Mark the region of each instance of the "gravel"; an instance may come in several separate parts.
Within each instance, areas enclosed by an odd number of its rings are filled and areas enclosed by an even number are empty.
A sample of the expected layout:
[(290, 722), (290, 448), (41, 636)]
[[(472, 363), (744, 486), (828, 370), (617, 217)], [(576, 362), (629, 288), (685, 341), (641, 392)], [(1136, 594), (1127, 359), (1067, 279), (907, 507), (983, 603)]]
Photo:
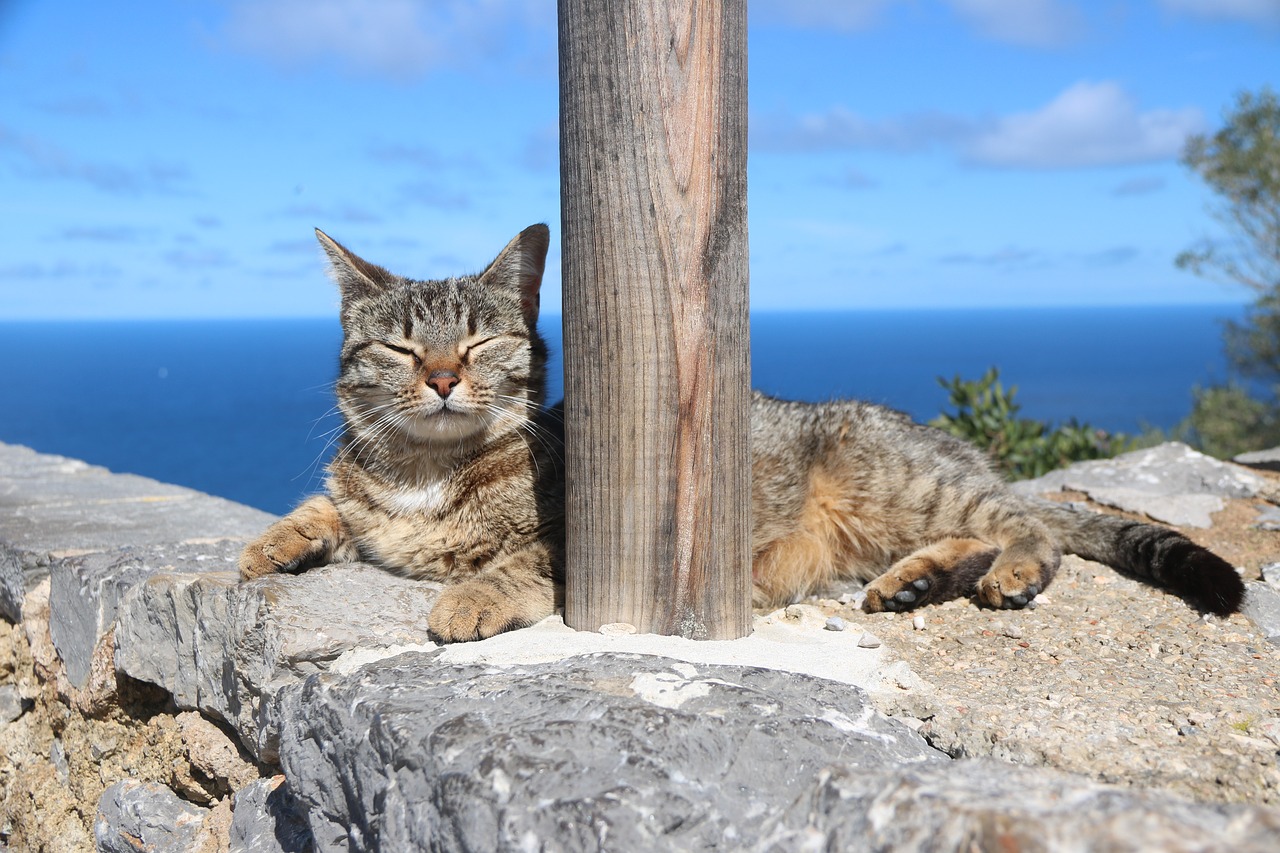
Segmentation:
[(1115, 783), (1166, 789), (1198, 800), (1280, 804), (1280, 774), (1273, 722), (1280, 717), (1280, 650), (1243, 616), (1204, 619), (1179, 599), (1118, 575), (1104, 566), (1068, 556), (1049, 591), (1039, 597), (1036, 611), (991, 611), (959, 599), (912, 614), (858, 614), (847, 605), (832, 613), (868, 629), (929, 685), (927, 690), (879, 698), (883, 712), (924, 719), (921, 731), (933, 745), (956, 757), (989, 756), (1027, 765), (1045, 765)]

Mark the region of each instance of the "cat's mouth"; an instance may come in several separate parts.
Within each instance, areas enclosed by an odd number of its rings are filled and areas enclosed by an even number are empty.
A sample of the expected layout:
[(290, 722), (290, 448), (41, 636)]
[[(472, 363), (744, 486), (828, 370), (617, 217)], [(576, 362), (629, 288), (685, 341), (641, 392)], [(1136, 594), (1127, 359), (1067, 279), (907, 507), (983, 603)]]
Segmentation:
[(406, 431), (415, 438), (428, 441), (455, 440), (466, 438), (480, 431), (483, 427), (483, 423), (469, 407), (465, 408), (458, 403), (451, 403), (447, 400), (440, 400), (433, 406), (420, 406), (407, 421), (405, 425)]

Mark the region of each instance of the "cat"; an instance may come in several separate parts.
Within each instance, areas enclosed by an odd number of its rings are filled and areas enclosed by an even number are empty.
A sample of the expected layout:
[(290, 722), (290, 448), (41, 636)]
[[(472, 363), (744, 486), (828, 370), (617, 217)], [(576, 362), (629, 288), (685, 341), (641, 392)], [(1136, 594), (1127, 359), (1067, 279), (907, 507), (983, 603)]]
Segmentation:
[[(316, 229), (340, 293), (344, 336), (335, 391), (346, 429), (328, 471), (327, 494), (309, 498), (245, 549), (239, 563), (242, 580), (339, 561), (364, 560), (407, 576), (444, 583), (427, 628), (444, 642), (473, 640), (532, 623), (554, 612), (562, 592), (564, 555), (562, 407), (545, 408), (547, 348), (536, 327), (549, 232), (544, 224), (522, 230), (480, 274), (427, 282), (406, 279), (362, 259)], [(1211, 613), (1228, 614), (1240, 609), (1244, 584), (1232, 566), (1174, 530), (1014, 494), (977, 447), (885, 407), (852, 400), (817, 404), (780, 401), (756, 392), (751, 402), (753, 606), (764, 608), (791, 603), (843, 577), (865, 581), (864, 611), (902, 611), (968, 594), (994, 608), (1023, 608), (1051, 583), (1064, 551), (1095, 560), (1168, 589)]]

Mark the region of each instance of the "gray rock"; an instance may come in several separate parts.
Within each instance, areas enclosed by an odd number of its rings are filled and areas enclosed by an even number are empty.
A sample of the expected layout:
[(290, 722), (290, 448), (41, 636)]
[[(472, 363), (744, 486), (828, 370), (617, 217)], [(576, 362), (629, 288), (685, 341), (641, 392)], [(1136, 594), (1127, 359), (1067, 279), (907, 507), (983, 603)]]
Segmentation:
[(1274, 588), (1280, 589), (1280, 563), (1270, 563), (1262, 566), (1260, 571), (1262, 580)]
[(1233, 461), (1239, 464), (1258, 469), (1280, 471), (1280, 447), (1244, 453), (1233, 457)]
[(1211, 527), (1211, 514), (1225, 507), (1223, 499), (1261, 497), (1270, 500), (1276, 497), (1276, 488), (1263, 477), (1244, 468), (1214, 459), (1179, 443), (1169, 442), (1156, 447), (1132, 452), (1110, 459), (1076, 463), (1038, 478), (1012, 484), (1016, 492), (1029, 496), (1064, 490), (1083, 492), (1096, 502), (1149, 516), (1154, 519), (1179, 526)]
[(409, 653), (363, 666), (347, 676), (316, 676), (282, 694), (281, 761), (300, 802), (306, 805), (318, 850), (537, 850), (543, 844), (566, 850), (735, 849), (771, 833), (787, 806), (832, 762), (860, 774), (908, 764), (947, 761), (909, 728), (876, 712), (861, 689), (801, 675), (748, 667), (696, 665), (651, 656), (594, 654), (548, 664), (497, 667), (441, 664), (434, 653)]
[(1269, 584), (1257, 582), (1251, 582), (1246, 585), (1246, 595), (1241, 612), (1260, 629), (1271, 643), (1280, 645), (1280, 592)]
[(187, 853), (192, 850), (207, 811), (183, 800), (163, 785), (127, 779), (115, 783), (106, 789), (100, 799), (94, 823), (94, 834), (97, 850), (101, 853), (137, 853), (140, 849), (157, 853)]
[(1259, 505), (1255, 508), (1260, 512), (1257, 518), (1252, 526), (1257, 529), (1272, 531), (1276, 531), (1280, 530), (1280, 507), (1265, 505)]
[(879, 648), (882, 644), (879, 638), (870, 632), (863, 632), (858, 641), (858, 647), (872, 649)]
[(70, 770), (65, 749), (61, 739), (55, 737), (50, 746), (50, 762), (54, 768), (58, 778), (64, 785), (68, 782)]
[(312, 839), (310, 829), (304, 817), (300, 814), (285, 782), (283, 775), (267, 779), (261, 779), (246, 786), (235, 794), (230, 837), (229, 853), (303, 853), (312, 849)]
[(9, 723), (19, 718), (25, 711), (28, 704), (23, 698), (17, 686), (12, 684), (0, 685), (0, 730)]
[(242, 541), (222, 539), (127, 548), (55, 560), (50, 564), (50, 635), (71, 683), (82, 689), (88, 680), (93, 652), (98, 643), (114, 624), (119, 601), (124, 592), (151, 575), (162, 572), (234, 571)]
[(115, 636), (117, 669), (136, 679), (154, 683), (171, 692), (179, 708), (196, 709), (229, 722), (249, 750), (265, 762), (275, 762), (277, 735), (270, 698), (283, 687), (327, 668), (346, 651), (427, 644), (427, 617), (440, 586), (401, 578), (362, 563), (325, 566), (297, 576), (277, 575), (240, 585), (236, 573), (156, 574), (129, 589), (120, 602)]
[(1160, 851), (1176, 853), (1195, 851), (1274, 851), (1280, 834), (1280, 812), (1251, 806), (1198, 804), (1165, 794), (1109, 786), (1049, 770), (1024, 768), (987, 759), (941, 764), (923, 764), (890, 772), (865, 773), (838, 766), (823, 772), (815, 785), (808, 786), (770, 836), (753, 848), (760, 851), (829, 850), (958, 851), (978, 850), (1111, 851)]
[(1214, 495), (1192, 494), (1153, 494), (1140, 489), (1092, 487), (1086, 491), (1092, 499), (1101, 504), (1145, 515), (1152, 519), (1176, 526), (1203, 528), (1212, 527), (1212, 514), (1223, 510), (1226, 504), (1221, 497)]
[(59, 456), (41, 454), (21, 446), (0, 444), (0, 617), (18, 622), (24, 594), (45, 576), (51, 559), (72, 554), (206, 538), (226, 537), (247, 540), (261, 532), (275, 516), (196, 491), (129, 474), (113, 474), (107, 469)]

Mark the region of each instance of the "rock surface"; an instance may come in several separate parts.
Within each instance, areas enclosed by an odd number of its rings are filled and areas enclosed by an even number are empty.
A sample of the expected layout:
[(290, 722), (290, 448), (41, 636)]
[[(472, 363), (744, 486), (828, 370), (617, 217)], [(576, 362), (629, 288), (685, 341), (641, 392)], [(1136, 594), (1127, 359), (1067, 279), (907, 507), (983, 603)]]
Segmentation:
[[(1025, 612), (990, 611), (959, 600), (908, 614), (861, 614), (853, 592), (757, 616), (753, 638), (707, 644), (638, 635), (621, 625), (597, 635), (570, 631), (557, 619), (478, 643), (437, 648), (423, 632), (436, 589), (354, 563), (239, 585), (231, 570), (239, 543), (271, 518), (210, 497), (0, 445), (0, 559), (18, 628), (0, 621), (0, 695), (12, 720), (0, 730), (0, 849), (83, 850), (96, 836), (98, 802), (108, 843), (198, 824), (187, 849), (208, 850), (602, 849), (1087, 849), (1277, 850), (1280, 788), (1280, 651), (1268, 619), (1277, 594), (1259, 570), (1280, 560), (1280, 534), (1257, 527), (1257, 499), (1274, 495), (1275, 475), (1204, 463), (1173, 446), (1154, 456), (1115, 459), (1098, 495), (1117, 484), (1212, 497), (1224, 507), (1187, 534), (1244, 567), (1250, 586), (1248, 614), (1206, 621), (1177, 599), (1091, 563), (1069, 557), (1052, 587)], [(1071, 470), (1061, 482), (1028, 487), (1081, 490), (1097, 472)], [(99, 503), (85, 483), (103, 484)]]
[(223, 537), (248, 541), (274, 519), (269, 514), (219, 498), (134, 475), (112, 473), (106, 469), (64, 457), (42, 454), (21, 446), (0, 444), (0, 617), (18, 622), (23, 596), (48, 573), (49, 561), (63, 555)]
[(1280, 645), (1280, 592), (1270, 584), (1255, 582), (1247, 585), (1243, 611), (1245, 616), (1252, 621), (1271, 643)]
[(283, 704), (282, 766), (311, 815), (318, 850), (520, 850), (551, 838), (563, 850), (733, 849), (769, 833), (780, 816), (779, 805), (790, 802), (833, 762), (853, 773), (944, 759), (910, 729), (877, 713), (860, 689), (810, 677), (755, 668), (697, 665), (649, 656), (594, 655), (548, 664), (502, 668), (438, 664), (433, 654), (411, 653), (366, 666), (349, 676), (317, 677), (288, 692)]
[(239, 790), (234, 799), (234, 808), (229, 837), (229, 853), (306, 853), (313, 849), (312, 834), (308, 824), (300, 812), (282, 775), (257, 780)]
[(426, 619), (439, 587), (396, 577), (367, 565), (331, 565), (297, 576), (280, 575), (240, 585), (234, 573), (158, 574), (132, 588), (123, 600), (115, 637), (117, 669), (133, 678), (159, 685), (171, 692), (178, 707), (200, 710), (229, 722), (250, 749), (264, 761), (274, 762), (278, 735), (270, 699), (282, 687), (323, 669), (345, 652), (355, 649), (374, 649), (425, 642)]
[(1244, 453), (1233, 457), (1233, 461), (1239, 464), (1254, 468), (1275, 471), (1280, 471), (1280, 447)]
[(797, 850), (852, 850), (935, 851), (1056, 850), (1161, 851), (1167, 853), (1219, 850), (1259, 853), (1273, 852), (1280, 837), (1280, 814), (1237, 806), (1210, 806), (1087, 782), (1071, 775), (1031, 770), (987, 760), (921, 765), (895, 772), (863, 774), (837, 767), (824, 772), (816, 784), (801, 794), (772, 837), (755, 848), (776, 853)]
[(84, 689), (89, 677), (94, 649), (115, 623), (119, 602), (125, 591), (154, 574), (165, 572), (197, 573), (212, 571), (235, 571), (238, 555), (244, 543), (236, 538), (156, 544), (140, 547), (131, 547), (54, 560), (50, 565), (50, 634), (71, 684)]
[(169, 789), (159, 784), (122, 780), (108, 787), (99, 803), (94, 823), (94, 840), (100, 853), (136, 853), (141, 850), (163, 853), (187, 853), (195, 848), (197, 839), (207, 811), (180, 799)]
[(1226, 498), (1276, 497), (1275, 484), (1256, 473), (1199, 453), (1180, 443), (1170, 442), (1110, 459), (1078, 463), (1064, 469), (1053, 471), (1039, 478), (1014, 484), (1016, 491), (1028, 495), (1067, 490), (1085, 493), (1097, 503), (1146, 515), (1155, 520), (1179, 526), (1205, 528), (1212, 525), (1212, 514), (1224, 509)]

